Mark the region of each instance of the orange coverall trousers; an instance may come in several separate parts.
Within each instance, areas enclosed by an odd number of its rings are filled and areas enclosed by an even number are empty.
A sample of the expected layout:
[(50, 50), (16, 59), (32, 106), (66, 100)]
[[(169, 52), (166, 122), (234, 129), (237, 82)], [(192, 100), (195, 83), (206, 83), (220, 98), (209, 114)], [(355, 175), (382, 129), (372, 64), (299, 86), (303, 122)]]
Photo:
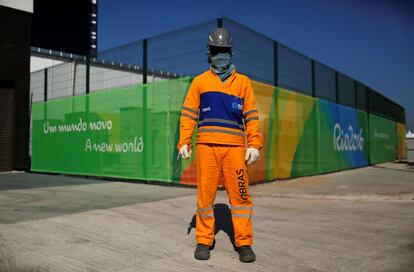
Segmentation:
[(235, 238), (235, 243), (237, 247), (252, 244), (252, 212), (253, 204), (248, 189), (249, 180), (245, 160), (246, 147), (242, 146), (235, 146), (211, 144), (197, 144), (196, 158), (197, 170), (197, 182), (198, 192), (196, 220), (196, 237), (197, 243), (203, 244), (211, 246), (214, 242), (215, 228), (215, 221), (213, 207), (221, 174), (224, 178), (224, 186), (228, 194), (231, 210)]

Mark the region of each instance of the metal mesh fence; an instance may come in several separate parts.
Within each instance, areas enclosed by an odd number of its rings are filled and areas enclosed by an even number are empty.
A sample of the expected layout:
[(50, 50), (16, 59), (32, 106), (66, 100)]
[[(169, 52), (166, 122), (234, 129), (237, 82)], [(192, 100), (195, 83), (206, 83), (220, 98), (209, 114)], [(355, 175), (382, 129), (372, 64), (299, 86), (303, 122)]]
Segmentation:
[(216, 21), (214, 20), (210, 20), (190, 27), (188, 27), (172, 32), (152, 37), (148, 39), (148, 69), (164, 74), (164, 73), (176, 75), (187, 75), (194, 76), (201, 71), (208, 69), (207, 57), (206, 38), (211, 30), (211, 29), (215, 27)]
[[(145, 39), (138, 40), (121, 46), (99, 52), (98, 58), (91, 60), (88, 74), (88, 64), (83, 57), (60, 53), (60, 57), (65, 57), (78, 62), (58, 67), (49, 68), (46, 90), (47, 98), (50, 99), (87, 92), (135, 84), (155, 82), (164, 78), (174, 78), (186, 76), (194, 76), (203, 72), (209, 68), (206, 45), (208, 35), (216, 26), (222, 26), (226, 28), (232, 33), (233, 41), (233, 62), (240, 73), (245, 74), (254, 80), (280, 87), (354, 108), (374, 113), (401, 123), (405, 123), (405, 111), (402, 107), (356, 80), (310, 58), (227, 17), (223, 17)], [(42, 92), (42, 76), (40, 72), (32, 73), (32, 83), (33, 101), (39, 101), (46, 96)]]
[(48, 99), (52, 99), (64, 97), (72, 95), (71, 89), (72, 91), (71, 85), (73, 84), (74, 76), (74, 66), (70, 64), (66, 65), (58, 65), (48, 68), (48, 85), (47, 89), (50, 90), (48, 94)]
[(32, 102), (37, 102), (44, 101), (44, 85), (45, 81), (44, 78), (45, 74), (44, 71), (39, 71), (31, 74), (30, 79), (30, 88), (32, 95)]
[[(30, 90), (33, 95), (33, 102), (37, 102), (82, 94), (125, 86), (138, 85), (143, 83), (143, 68), (137, 65), (119, 62), (122, 60), (115, 61), (104, 59), (91, 59), (89, 64), (87, 62), (84, 58), (72, 57), (59, 57), (62, 63), (37, 71), (31, 73), (31, 83)], [(173, 74), (168, 77), (167, 73), (152, 72), (147, 75), (147, 83), (155, 82), (164, 79), (174, 78)], [(53, 58), (58, 56), (53, 54), (45, 55), (37, 54), (34, 56), (43, 57), (48, 56)], [(89, 75), (87, 72), (87, 65), (89, 65)], [(86, 89), (88, 84), (89, 90)]]
[(107, 63), (111, 63), (113, 62), (121, 64), (135, 65), (139, 67), (136, 68), (142, 68), (143, 64), (143, 40), (138, 40), (115, 48), (98, 52), (98, 59), (102, 60), (106, 60)]
[(399, 105), (392, 101), (387, 98), (381, 94), (371, 89), (368, 88), (369, 112), (379, 115), (388, 119), (394, 120), (399, 122), (405, 124), (405, 109)]
[[(239, 71), (246, 74), (251, 78), (269, 84), (274, 84), (274, 41), (230, 19), (225, 17), (222, 21), (224, 26), (231, 32), (233, 41), (233, 62)], [(206, 43), (206, 35), (203, 40), (204, 44)], [(209, 32), (213, 29), (212, 27)]]
[(367, 87), (362, 84), (358, 82), (356, 84), (356, 108), (365, 111), (367, 111)]
[(342, 74), (338, 74), (337, 80), (338, 88), (338, 103), (344, 105), (351, 107), (355, 107), (355, 85), (354, 80)]
[(328, 67), (322, 64), (315, 62), (314, 70), (315, 78), (315, 96), (321, 98), (334, 102), (336, 101), (336, 86), (335, 71)]
[(279, 86), (285, 88), (306, 94), (311, 95), (312, 93), (311, 60), (291, 49), (278, 43), (278, 80)]

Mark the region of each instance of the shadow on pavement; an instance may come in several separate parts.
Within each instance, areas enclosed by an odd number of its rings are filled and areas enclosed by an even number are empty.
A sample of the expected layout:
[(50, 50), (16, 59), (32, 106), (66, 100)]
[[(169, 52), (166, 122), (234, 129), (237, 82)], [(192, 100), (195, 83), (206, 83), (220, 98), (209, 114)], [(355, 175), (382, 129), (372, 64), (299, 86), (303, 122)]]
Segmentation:
[(407, 172), (414, 173), (414, 165), (407, 164), (407, 165), (406, 169), (402, 169), (389, 167), (377, 165), (373, 165), (370, 167), (377, 168), (391, 170), (396, 171)]
[[(218, 232), (223, 231), (227, 235), (229, 239), (233, 246), (235, 248), (234, 231), (232, 220), (230, 208), (225, 204), (219, 203), (214, 205), (215, 228), (215, 236)], [(187, 232), (188, 236), (191, 232), (191, 230), (196, 228), (196, 215), (194, 214), (188, 228)]]
[(11, 190), (27, 189), (49, 187), (78, 185), (93, 184), (106, 183), (110, 181), (94, 179), (90, 179), (83, 177), (79, 177), (65, 176), (53, 174), (44, 174), (28, 173), (16, 172), (14, 173), (0, 173), (0, 191)]
[(26, 221), (35, 220), (70, 214), (102, 209), (107, 209), (180, 197), (194, 194), (194, 189), (186, 188), (150, 185), (138, 183), (115, 181), (66, 176), (25, 173), (2, 173), (0, 176), (0, 224), (12, 224)]

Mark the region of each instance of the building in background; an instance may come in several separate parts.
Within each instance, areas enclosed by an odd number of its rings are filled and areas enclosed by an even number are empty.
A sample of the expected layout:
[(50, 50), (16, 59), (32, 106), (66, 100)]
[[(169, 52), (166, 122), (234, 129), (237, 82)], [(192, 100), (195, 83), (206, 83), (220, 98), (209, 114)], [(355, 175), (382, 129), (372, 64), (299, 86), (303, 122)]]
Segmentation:
[(30, 71), (30, 46), (31, 18), (33, 10), (33, 1), (24, 1), (2, 0), (0, 3), (0, 131), (0, 171), (9, 171), (13, 169), (26, 169), (28, 165), (29, 123), (29, 93)]
[[(0, 171), (10, 171), (14, 169), (28, 169), (30, 165), (29, 154), (30, 108), (30, 66), (31, 46), (44, 51), (54, 50), (82, 56), (88, 61), (90, 57), (96, 56), (97, 48), (97, 0), (62, 0), (58, 1), (50, 0), (0, 0), (0, 129)], [(45, 59), (38, 61), (34, 61), (33, 65), (40, 69), (56, 64), (56, 60)]]

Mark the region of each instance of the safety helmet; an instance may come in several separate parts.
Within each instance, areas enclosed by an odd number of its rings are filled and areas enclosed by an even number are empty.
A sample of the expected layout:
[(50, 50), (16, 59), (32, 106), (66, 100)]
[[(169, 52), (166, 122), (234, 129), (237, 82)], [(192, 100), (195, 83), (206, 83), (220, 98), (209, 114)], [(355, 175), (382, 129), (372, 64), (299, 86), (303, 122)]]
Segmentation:
[(230, 32), (226, 29), (221, 27), (217, 28), (211, 32), (208, 38), (208, 47), (218, 47), (227, 48), (231, 49), (232, 45), (232, 40)]

